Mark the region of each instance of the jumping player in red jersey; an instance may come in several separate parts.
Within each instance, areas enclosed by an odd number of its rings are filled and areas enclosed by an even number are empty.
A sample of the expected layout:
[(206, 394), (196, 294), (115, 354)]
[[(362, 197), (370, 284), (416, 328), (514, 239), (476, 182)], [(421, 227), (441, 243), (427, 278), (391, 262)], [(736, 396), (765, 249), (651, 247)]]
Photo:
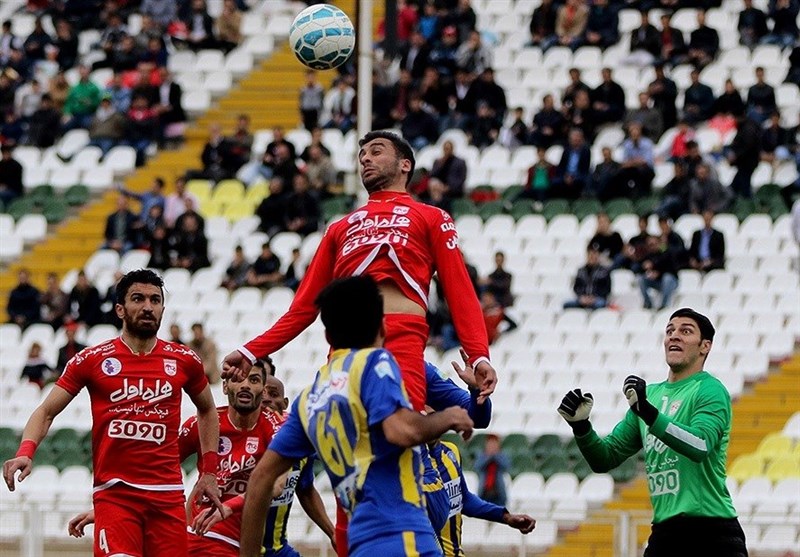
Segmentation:
[(216, 481), (219, 420), (200, 359), (188, 348), (156, 338), (164, 308), (163, 280), (150, 270), (135, 270), (123, 276), (116, 287), (119, 301), (114, 308), (123, 325), (120, 337), (83, 350), (70, 360), (50, 394), (33, 413), (25, 427), (17, 455), (3, 464), (3, 475), (9, 489), (14, 491), (17, 472), (21, 482), (30, 474), (36, 447), (45, 437), (54, 419), (85, 386), (89, 392), (93, 416), (92, 443), (94, 477), (93, 506), (97, 518), (94, 543), (94, 556), (171, 557), (187, 554), (186, 520), (178, 443), (182, 389), (196, 404), (202, 472), (189, 498), (193, 503), (207, 497), (216, 507), (221, 505)]
[(317, 313), (314, 300), (324, 287), (337, 278), (367, 274), (378, 283), (384, 300), (386, 337), (385, 346), (399, 363), (406, 389), (413, 407), (421, 412), (425, 402), (425, 372), (423, 354), (428, 335), (428, 326), (425, 318), (430, 284), (433, 273), (438, 273), (454, 322), (458, 336), (470, 358), (481, 387), (481, 402), (494, 391), (497, 375), (489, 361), (488, 342), (480, 305), (471, 283), (460, 251), (454, 222), (447, 213), (435, 207), (414, 201), (406, 189), (415, 165), (413, 150), (405, 140), (390, 132), (377, 131), (366, 134), (360, 142), (359, 160), (363, 185), (369, 193), (369, 201), (365, 205), (329, 227), (323, 238), (288, 311), (267, 331), (224, 358), (223, 375), (236, 374), (241, 377), (258, 357), (272, 354), (296, 337), (316, 319)]

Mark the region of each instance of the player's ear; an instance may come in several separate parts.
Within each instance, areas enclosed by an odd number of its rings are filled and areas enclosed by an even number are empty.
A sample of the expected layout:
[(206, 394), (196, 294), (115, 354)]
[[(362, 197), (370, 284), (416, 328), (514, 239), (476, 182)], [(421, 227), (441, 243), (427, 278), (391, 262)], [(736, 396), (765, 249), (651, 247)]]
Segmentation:
[(284, 407), (288, 409), (289, 407), (289, 401), (288, 397), (284, 397), (283, 402), (284, 403)]
[(114, 307), (115, 312), (117, 316), (120, 320), (123, 319), (124, 315), (124, 308), (122, 304), (118, 303), (116, 303)]
[(227, 396), (228, 394), (228, 383), (227, 379), (224, 379), (222, 382), (223, 394)]

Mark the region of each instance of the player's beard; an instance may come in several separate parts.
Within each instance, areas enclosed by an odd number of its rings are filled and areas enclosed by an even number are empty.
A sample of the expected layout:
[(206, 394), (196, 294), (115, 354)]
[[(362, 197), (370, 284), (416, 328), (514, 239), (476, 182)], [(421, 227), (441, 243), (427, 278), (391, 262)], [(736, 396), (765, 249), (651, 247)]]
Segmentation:
[(381, 169), (374, 167), (372, 169), (372, 174), (368, 177), (362, 176), (362, 183), (364, 187), (369, 194), (383, 190), (393, 182), (397, 175), (397, 168), (393, 173), (391, 168)]
[(125, 310), (122, 319), (126, 330), (132, 335), (137, 338), (144, 339), (150, 339), (156, 336), (161, 324), (161, 320), (156, 318), (153, 314), (152, 320), (143, 320), (140, 318), (134, 318)]
[(238, 393), (229, 392), (228, 399), (229, 405), (240, 414), (248, 414), (261, 407), (262, 402), (262, 398), (255, 395), (253, 395), (249, 403), (241, 402), (238, 397)]

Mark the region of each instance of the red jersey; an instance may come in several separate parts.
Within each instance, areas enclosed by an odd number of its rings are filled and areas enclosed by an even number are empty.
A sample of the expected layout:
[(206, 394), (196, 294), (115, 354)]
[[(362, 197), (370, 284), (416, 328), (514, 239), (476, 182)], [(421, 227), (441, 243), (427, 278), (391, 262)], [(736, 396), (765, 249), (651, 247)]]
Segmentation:
[(193, 351), (181, 345), (158, 339), (152, 351), (141, 355), (135, 354), (120, 337), (85, 349), (71, 359), (56, 384), (74, 396), (85, 386), (89, 391), (92, 411), (92, 444), (95, 492), (121, 482), (140, 489), (158, 491), (184, 491), (178, 449), (178, 432), (180, 424), (182, 389), (193, 397), (201, 393), (208, 384), (201, 361)]
[[(217, 477), (223, 503), (245, 493), (250, 474), (266, 450), (273, 436), (280, 428), (284, 419), (280, 414), (272, 411), (261, 412), (255, 425), (249, 430), (240, 430), (233, 425), (228, 414), (228, 406), (218, 408), (220, 431), (218, 454), (219, 458), (219, 467)], [(180, 429), (178, 439), (181, 462), (192, 454), (197, 454), (200, 463), (201, 450), (196, 416), (187, 420)], [(229, 518), (218, 523), (205, 535), (239, 547), (239, 541), (241, 525), (241, 510), (234, 512)]]
[(335, 279), (367, 273), (377, 282), (392, 282), (410, 299), (427, 308), (429, 287), (434, 272), (438, 273), (446, 300), (450, 307), (458, 337), (473, 363), (489, 357), (487, 337), (480, 305), (466, 269), (458, 244), (455, 224), (449, 214), (438, 208), (415, 201), (409, 194), (393, 191), (379, 191), (371, 194), (367, 204), (330, 226), (324, 235), (288, 311), (266, 332), (245, 344), (240, 350), (253, 363), (257, 356), (272, 354), (296, 337), (316, 319), (317, 311), (314, 301), (321, 290)]

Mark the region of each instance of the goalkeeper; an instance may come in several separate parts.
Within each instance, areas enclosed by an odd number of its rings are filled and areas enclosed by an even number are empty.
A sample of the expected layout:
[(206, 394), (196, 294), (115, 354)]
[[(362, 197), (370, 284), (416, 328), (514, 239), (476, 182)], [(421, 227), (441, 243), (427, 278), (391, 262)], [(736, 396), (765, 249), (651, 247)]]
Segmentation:
[(593, 471), (603, 473), (616, 467), (644, 447), (649, 492), (654, 512), (651, 533), (643, 557), (747, 557), (745, 538), (726, 485), (726, 464), (731, 422), (731, 405), (729, 393), (721, 382), (702, 369), (712, 346), (715, 329), (707, 317), (691, 309), (685, 308), (673, 312), (666, 328), (664, 340), (665, 357), (669, 369), (667, 381), (649, 385), (642, 378), (632, 375), (624, 380), (623, 390), (631, 409), (607, 437), (601, 439), (591, 426), (589, 417), (593, 402), (592, 394), (575, 389), (565, 395), (557, 411), (572, 428), (577, 444)]

